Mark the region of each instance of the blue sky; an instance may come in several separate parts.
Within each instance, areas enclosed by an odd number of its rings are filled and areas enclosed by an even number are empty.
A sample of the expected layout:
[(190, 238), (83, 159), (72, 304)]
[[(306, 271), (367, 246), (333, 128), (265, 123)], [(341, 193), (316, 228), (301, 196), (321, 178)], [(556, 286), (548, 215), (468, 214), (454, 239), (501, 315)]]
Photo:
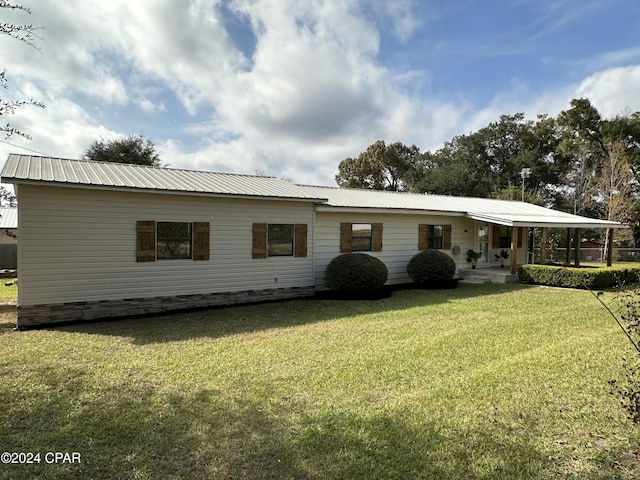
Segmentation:
[(58, 2), (22, 1), (33, 13), (0, 11), (3, 20), (38, 25), (37, 51), (6, 37), (0, 38), (0, 67), (6, 68), (10, 88), (1, 94), (8, 99), (36, 98), (46, 103), (46, 110), (25, 107), (6, 120), (32, 135), (31, 142), (15, 137), (0, 145), (0, 162), (13, 152), (78, 158), (94, 139), (141, 133), (155, 142), (164, 162), (173, 167), (254, 174), (259, 173), (289, 178), (300, 183), (331, 185), (341, 159), (357, 155), (377, 139), (416, 145), (423, 150), (435, 150), (451, 137), (476, 130), (506, 114), (522, 112), (531, 118), (540, 113), (555, 115), (568, 107), (572, 98), (587, 97), (607, 117), (640, 108), (640, 4), (635, 0), (501, 0), (415, 1), (335, 0), (69, 0)]

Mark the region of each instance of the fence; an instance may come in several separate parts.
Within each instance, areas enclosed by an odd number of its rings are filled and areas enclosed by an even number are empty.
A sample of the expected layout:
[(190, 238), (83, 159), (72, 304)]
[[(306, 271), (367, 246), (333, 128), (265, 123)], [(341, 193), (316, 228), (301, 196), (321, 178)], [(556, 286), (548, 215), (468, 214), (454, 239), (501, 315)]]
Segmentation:
[(17, 244), (13, 243), (14, 244), (0, 244), (0, 269), (9, 269), (13, 270), (17, 269)]
[[(640, 262), (640, 248), (617, 248), (613, 247), (613, 261)], [(580, 250), (580, 259), (583, 261), (607, 261), (604, 257), (604, 248), (591, 248), (587, 247)], [(566, 261), (566, 248), (556, 248), (554, 252), (547, 251), (547, 256), (548, 260), (553, 261), (562, 262)], [(535, 249), (535, 258), (540, 259), (540, 249)], [(571, 258), (573, 261), (573, 250), (572, 248)]]

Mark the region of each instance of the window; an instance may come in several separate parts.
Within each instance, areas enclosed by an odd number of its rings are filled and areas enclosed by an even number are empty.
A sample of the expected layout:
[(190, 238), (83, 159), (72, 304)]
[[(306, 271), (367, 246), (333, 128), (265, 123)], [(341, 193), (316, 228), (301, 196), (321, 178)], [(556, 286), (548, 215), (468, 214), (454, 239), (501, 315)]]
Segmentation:
[(152, 262), (157, 260), (180, 259), (209, 260), (210, 240), (209, 222), (172, 222), (138, 221), (136, 225), (137, 242), (136, 247), (136, 261), (141, 262)]
[(451, 249), (451, 225), (441, 225), (419, 224), (419, 250), (432, 249)]
[[(496, 249), (500, 248), (501, 249), (511, 248), (512, 227), (496, 225), (493, 226), (493, 231), (492, 248)], [(517, 247), (520, 248), (522, 247), (522, 231), (520, 229), (518, 237)]]
[(364, 224), (360, 223), (341, 223), (340, 230), (340, 252), (344, 253), (360, 251), (382, 251), (382, 245), (383, 223)]
[(366, 251), (372, 251), (372, 224), (353, 224), (352, 223), (351, 252)]
[(158, 260), (171, 259), (191, 259), (192, 253), (192, 227), (191, 223), (185, 222), (157, 222), (157, 250), (156, 257)]
[(268, 256), (293, 256), (294, 250), (294, 224), (269, 224), (267, 234), (267, 252)]
[(307, 224), (277, 224), (253, 223), (252, 259), (265, 258), (275, 256), (282, 256), (307, 257)]

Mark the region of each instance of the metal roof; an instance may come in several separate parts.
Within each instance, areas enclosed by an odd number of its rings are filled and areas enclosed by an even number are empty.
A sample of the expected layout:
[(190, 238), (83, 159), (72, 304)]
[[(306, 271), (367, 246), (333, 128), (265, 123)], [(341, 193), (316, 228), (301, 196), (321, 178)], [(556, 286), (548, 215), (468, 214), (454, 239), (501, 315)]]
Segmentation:
[(289, 199), (312, 201), (323, 201), (324, 197), (315, 197), (313, 192), (287, 181), (272, 177), (195, 171), (124, 164), (10, 154), (1, 173), (3, 183), (32, 183), (114, 189), (147, 190), (175, 193)]
[(319, 211), (354, 209), (393, 210), (409, 213), (419, 213), (456, 214), (477, 220), (510, 226), (529, 226), (567, 228), (624, 228), (620, 223), (578, 216), (519, 201), (512, 201), (480, 198), (394, 192), (307, 186), (308, 190), (314, 194), (329, 199), (326, 203), (318, 207)]
[(0, 207), (0, 229), (16, 229), (18, 225), (17, 211), (17, 207)]
[(317, 207), (318, 211), (351, 210), (366, 209), (370, 211), (451, 215), (457, 215), (481, 221), (510, 226), (528, 226), (570, 228), (623, 228), (620, 223), (578, 216), (518, 201), (395, 192), (296, 185), (287, 181), (270, 177), (185, 170), (103, 162), (97, 162), (10, 154), (1, 173), (3, 183), (31, 183), (98, 188), (206, 195), (300, 200), (321, 203)]

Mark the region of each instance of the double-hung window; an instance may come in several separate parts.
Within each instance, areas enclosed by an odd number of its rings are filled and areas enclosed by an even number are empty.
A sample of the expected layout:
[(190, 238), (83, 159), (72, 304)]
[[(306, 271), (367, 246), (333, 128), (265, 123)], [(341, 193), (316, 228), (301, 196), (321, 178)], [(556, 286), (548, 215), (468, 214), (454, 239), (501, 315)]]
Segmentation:
[(136, 261), (141, 262), (152, 262), (158, 260), (188, 259), (197, 260), (209, 260), (210, 254), (210, 230), (208, 222), (178, 222), (152, 221), (137, 221), (136, 226)]
[(419, 250), (432, 249), (451, 249), (451, 225), (441, 224), (443, 225), (431, 224), (419, 224), (419, 237), (418, 242)]

